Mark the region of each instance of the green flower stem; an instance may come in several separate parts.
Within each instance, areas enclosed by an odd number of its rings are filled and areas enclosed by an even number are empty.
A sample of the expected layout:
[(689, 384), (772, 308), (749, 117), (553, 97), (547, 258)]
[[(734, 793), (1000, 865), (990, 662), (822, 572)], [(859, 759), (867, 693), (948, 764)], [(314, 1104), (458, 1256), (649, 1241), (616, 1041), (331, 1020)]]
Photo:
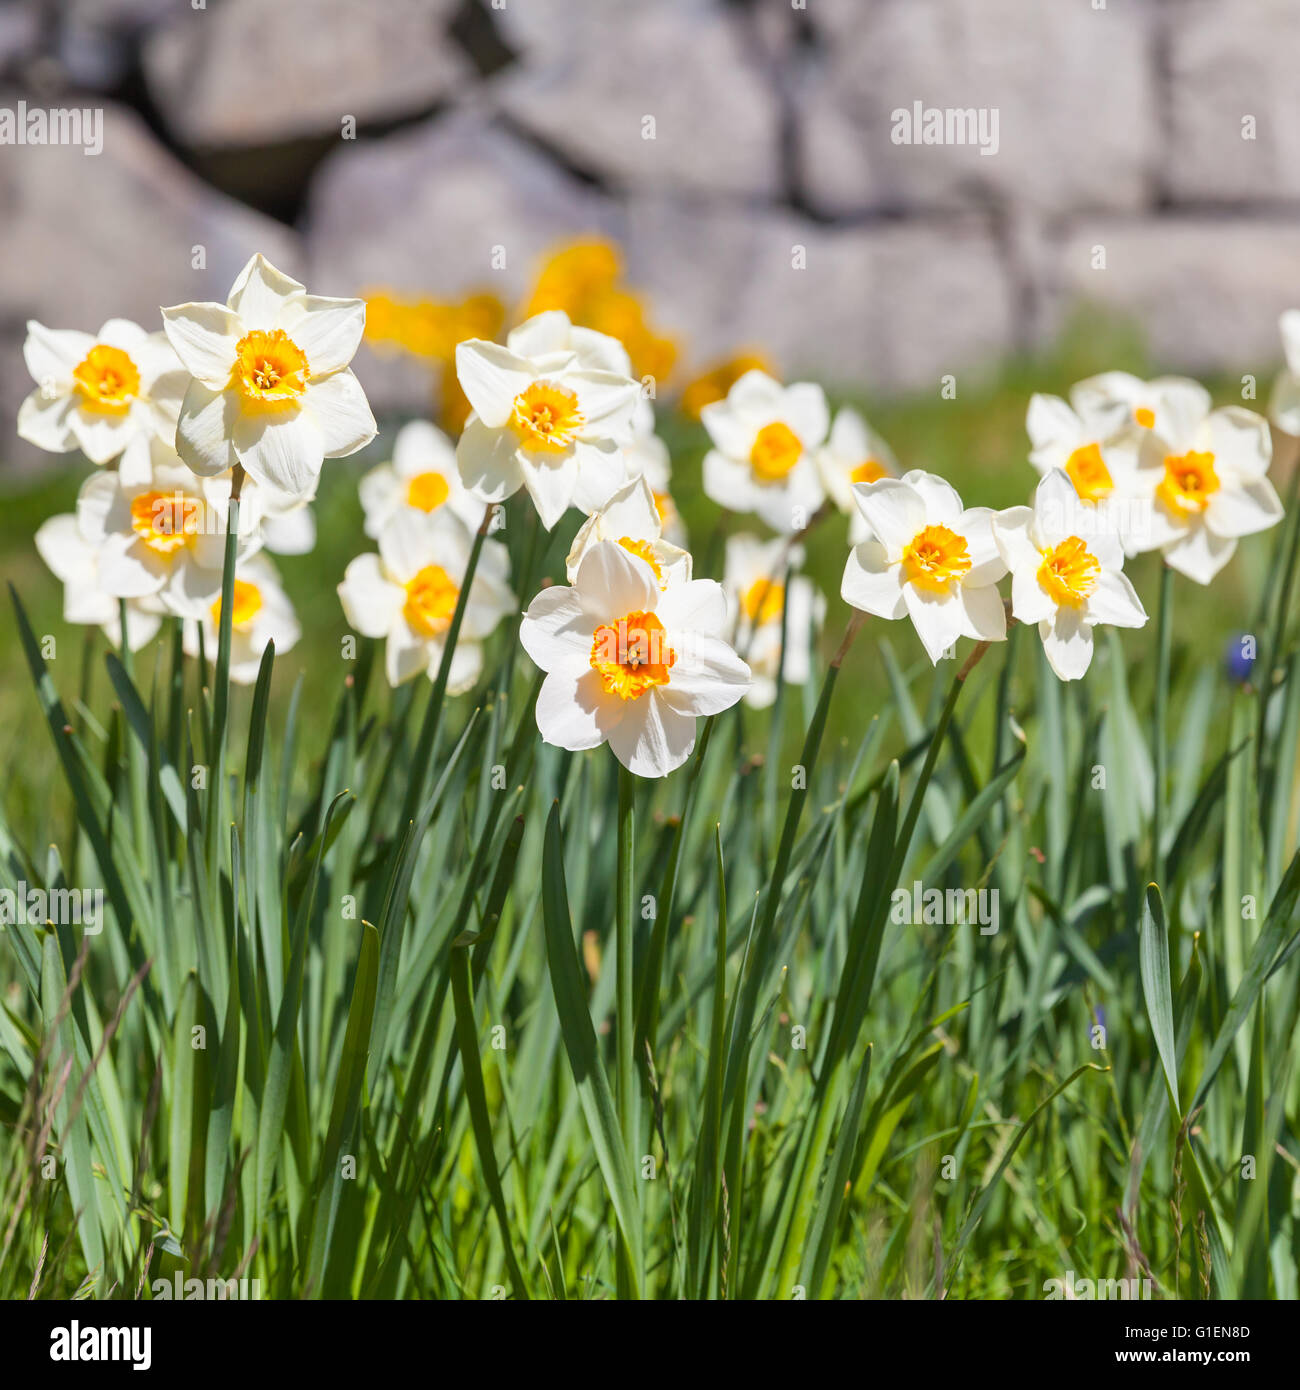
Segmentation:
[(1154, 770), (1151, 863), (1151, 878), (1158, 884), (1163, 884), (1164, 862), (1162, 848), (1166, 786), (1168, 697), (1172, 638), (1171, 618), (1173, 570), (1166, 564), (1162, 564), (1157, 616), (1157, 675), (1154, 706), (1153, 761)]
[[(618, 773), (617, 875), (615, 914), (617, 1009), (616, 1016), (617, 1078), (617, 1101), (619, 1125), (626, 1152), (635, 1172), (637, 1160), (637, 1100), (634, 1061), (635, 1018), (633, 972), (634, 948), (634, 845), (635, 823), (633, 774), (620, 763)], [(641, 1284), (640, 1271), (620, 1272), (621, 1296)]]

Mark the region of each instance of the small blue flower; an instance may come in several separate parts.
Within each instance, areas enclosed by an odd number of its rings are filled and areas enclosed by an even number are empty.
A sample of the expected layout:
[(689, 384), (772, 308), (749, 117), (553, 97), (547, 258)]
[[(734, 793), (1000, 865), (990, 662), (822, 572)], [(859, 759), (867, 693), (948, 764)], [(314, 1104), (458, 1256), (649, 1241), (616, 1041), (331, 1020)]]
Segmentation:
[(1256, 647), (1254, 635), (1244, 633), (1236, 633), (1228, 640), (1224, 650), (1224, 662), (1226, 673), (1231, 680), (1243, 684), (1249, 680), (1256, 660)]

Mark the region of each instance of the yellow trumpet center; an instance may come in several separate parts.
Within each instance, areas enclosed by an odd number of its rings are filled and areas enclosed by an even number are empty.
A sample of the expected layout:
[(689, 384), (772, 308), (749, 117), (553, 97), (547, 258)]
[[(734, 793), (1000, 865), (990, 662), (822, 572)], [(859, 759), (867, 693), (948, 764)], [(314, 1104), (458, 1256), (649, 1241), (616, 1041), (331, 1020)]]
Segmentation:
[(663, 568), (654, 551), (652, 542), (644, 539), (638, 539), (624, 536), (617, 543), (631, 553), (639, 557), (649, 565), (661, 587), (664, 583), (664, 573)]
[(850, 474), (851, 482), (855, 484), (868, 484), (888, 476), (884, 467), (874, 459), (868, 458), (855, 467)]
[(653, 687), (669, 684), (669, 670), (676, 662), (676, 654), (669, 644), (667, 633), (661, 621), (652, 613), (634, 611), (611, 623), (598, 626), (593, 636), (590, 665), (598, 673), (604, 690), (625, 700), (637, 698)]
[(1210, 452), (1190, 451), (1182, 455), (1168, 455), (1165, 460), (1165, 476), (1155, 491), (1161, 501), (1177, 516), (1185, 519), (1204, 510), (1213, 494), (1219, 490), (1220, 485), (1214, 465), (1214, 454)]
[(970, 570), (972, 565), (965, 539), (942, 524), (925, 526), (904, 549), (902, 563), (907, 576), (916, 586), (938, 592), (946, 592)]
[(1101, 569), (1099, 561), (1087, 549), (1084, 541), (1077, 537), (1070, 537), (1055, 546), (1042, 552), (1043, 560), (1038, 572), (1039, 582), (1057, 604), (1075, 607), (1080, 606), (1094, 588)]
[(133, 361), (127, 353), (116, 347), (100, 344), (94, 346), (73, 372), (75, 386), (84, 407), (110, 414), (120, 415), (127, 412), (140, 387), (140, 374)]
[(1066, 472), (1081, 499), (1091, 502), (1101, 501), (1113, 491), (1113, 480), (1104, 461), (1098, 444), (1090, 443), (1073, 451), (1066, 463)]
[(575, 392), (556, 383), (543, 380), (532, 383), (514, 399), (512, 422), (525, 447), (536, 451), (558, 453), (566, 451), (572, 444), (575, 435), (585, 422)]
[(750, 458), (751, 468), (758, 481), (765, 483), (777, 482), (786, 477), (799, 461), (803, 451), (803, 445), (798, 436), (784, 422), (771, 422), (759, 430), (751, 447)]
[(272, 407), (295, 401), (305, 390), (310, 371), (305, 353), (282, 329), (268, 331), (254, 330), (244, 335), (237, 344), (235, 364), (232, 368), (230, 384), (248, 404)]
[(763, 578), (752, 583), (741, 597), (741, 607), (747, 618), (756, 626), (779, 620), (784, 607), (785, 589), (782, 583)]
[(201, 529), (203, 505), (199, 499), (180, 492), (147, 491), (136, 495), (130, 502), (131, 527), (150, 550), (161, 556), (170, 556), (186, 545)]
[(449, 627), (458, 602), (459, 588), (442, 566), (434, 564), (422, 568), (406, 585), (406, 598), (403, 610), (404, 616), (413, 630), (425, 637), (441, 636)]
[[(233, 587), (231, 619), (232, 628), (238, 630), (250, 623), (263, 606), (263, 599), (260, 590), (256, 584), (236, 578)], [(211, 613), (214, 624), (220, 626), (222, 601), (219, 596), (211, 607)]]
[(430, 471), (415, 475), (409, 480), (407, 488), (407, 504), (411, 507), (428, 513), (434, 511), (446, 501), (450, 490), (446, 477), (436, 472)]
[(1154, 427), (1156, 418), (1154, 411), (1146, 407), (1137, 407), (1134, 411), (1134, 418), (1136, 423), (1142, 428), (1149, 429)]

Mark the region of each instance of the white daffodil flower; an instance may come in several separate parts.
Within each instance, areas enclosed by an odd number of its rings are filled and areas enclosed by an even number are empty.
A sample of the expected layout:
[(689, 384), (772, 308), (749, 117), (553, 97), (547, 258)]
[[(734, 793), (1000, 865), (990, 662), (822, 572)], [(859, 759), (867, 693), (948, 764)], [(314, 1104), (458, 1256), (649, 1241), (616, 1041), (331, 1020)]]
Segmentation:
[(1098, 421), (1105, 421), (1111, 438), (1126, 428), (1141, 432), (1165, 426), (1168, 412), (1186, 414), (1200, 409), (1202, 414), (1210, 409), (1210, 395), (1201, 384), (1189, 378), (1171, 376), (1145, 381), (1129, 372), (1109, 371), (1084, 380), (1071, 387), (1070, 399), (1075, 412), (1095, 429)]
[(773, 528), (786, 534), (803, 529), (825, 496), (815, 457), (828, 432), (829, 410), (821, 386), (800, 382), (786, 388), (761, 370), (746, 371), (732, 386), (725, 399), (705, 406), (700, 415), (714, 445), (703, 461), (703, 486), (708, 497), (732, 511), (753, 512)]
[(958, 493), (942, 478), (917, 469), (900, 478), (854, 485), (854, 498), (872, 534), (850, 552), (842, 582), (841, 596), (851, 605), (878, 617), (894, 619), (909, 615), (930, 658), (936, 665), (961, 635), (988, 642), (1006, 638), (1005, 610), (996, 584), (1008, 571), (993, 539), (990, 508), (964, 508)]
[(885, 477), (897, 477), (900, 471), (897, 460), (889, 446), (869, 425), (860, 413), (849, 407), (842, 407), (836, 414), (826, 441), (817, 451), (816, 460), (821, 479), (827, 494), (838, 510), (850, 517), (849, 538), (851, 544), (857, 544), (868, 538), (866, 525), (854, 503), (852, 488), (856, 483), (871, 483)]
[(724, 638), (729, 616), (722, 586), (710, 580), (694, 580), (662, 589), (649, 563), (613, 541), (600, 541), (584, 554), (574, 586), (547, 587), (532, 600), (521, 624), (520, 640), (533, 661), (547, 674), (536, 703), (536, 719), (544, 741), (571, 750), (589, 749), (607, 741), (618, 760), (636, 776), (662, 777), (683, 763), (694, 747), (696, 717), (718, 713), (736, 703), (749, 687), (750, 671)]
[[(787, 580), (787, 572), (803, 564), (803, 549), (782, 539), (764, 541), (751, 534), (739, 533), (726, 539), (724, 585), (736, 619), (736, 645), (751, 668), (754, 680), (744, 698), (752, 708), (768, 708), (776, 699), (778, 674), (789, 685), (802, 685), (810, 678), (813, 635), (824, 616), (825, 600), (808, 578), (796, 574)], [(781, 658), (784, 634), (784, 664)]]
[[(81, 536), (98, 551), (98, 584), (114, 598), (156, 597), (169, 613), (197, 619), (220, 591), (224, 558), (229, 489), (211, 488), (211, 480), (198, 479), (174, 452), (155, 439), (148, 479), (128, 483), (118, 471), (93, 473), (82, 486), (75, 511)], [(238, 557), (247, 557), (261, 547), (256, 507), (241, 504)]]
[(126, 319), (111, 319), (94, 335), (78, 331), (51, 329), (29, 320), (23, 358), (38, 385), (18, 409), (17, 430), (21, 437), (49, 452), (67, 452), (79, 447), (94, 464), (102, 465), (121, 455), (120, 470), (130, 482), (148, 473), (150, 440), (159, 436), (171, 445), (188, 376), (163, 333), (150, 333)]
[(162, 310), (167, 337), (191, 376), (181, 407), (175, 444), (184, 461), (201, 476), (220, 474), (239, 462), (254, 479), (297, 498), (313, 494), (324, 459), (351, 455), (373, 439), (377, 429), (363, 390), (348, 366), (359, 344), (366, 318), (364, 300), (309, 296), (302, 285), (284, 275), (258, 254), (242, 269), (225, 306), (213, 302), (183, 304)]
[(577, 534), (566, 560), (566, 573), (571, 584), (575, 582), (582, 559), (593, 546), (604, 541), (613, 541), (639, 556), (650, 565), (661, 587), (691, 581), (692, 559), (689, 553), (663, 539), (662, 520), (651, 488), (645, 477), (636, 477), (617, 491), (605, 507), (588, 518)]
[(478, 339), (462, 341), (456, 348), (456, 367), (459, 383), (473, 409), (456, 449), (461, 479), (482, 501), (501, 502), (523, 486), (528, 492), (545, 527), (550, 530), (570, 504), (601, 503), (627, 478), (621, 447), (629, 440), (639, 386), (625, 372), (587, 363), (610, 361), (609, 352), (592, 354), (586, 331), (572, 328), (566, 316), (554, 310), (525, 323), (509, 337), (521, 350)]
[(1011, 507), (992, 516), (993, 537), (1012, 578), (1012, 613), (1017, 622), (1037, 625), (1047, 659), (1054, 673), (1063, 681), (1078, 679), (1086, 673), (1093, 655), (1093, 627), (1103, 624), (1136, 628), (1145, 625), (1148, 617), (1123, 569), (1123, 549), (1118, 536), (1109, 526), (1103, 511), (1080, 500), (1072, 480), (1060, 469), (1050, 470), (1038, 484), (1032, 506)]
[[(386, 639), (386, 675), (394, 688), (424, 671), (431, 680), (437, 677), (448, 632), (455, 613), (473, 541), (466, 527), (448, 510), (427, 515), (405, 510), (394, 516), (379, 537), (379, 554), (361, 554), (349, 563), (338, 592), (349, 626), (366, 637)], [(484, 544), (470, 590), (449, 674), (447, 692), (456, 695), (474, 687), (482, 668), (482, 643), (504, 617), (517, 611), (517, 601), (509, 586), (509, 558), (503, 544), (488, 538)]]
[[(274, 641), (276, 655), (280, 656), (295, 645), (302, 633), (292, 606), (284, 591), (274, 566), (263, 554), (256, 554), (237, 566), (233, 584), (231, 623), (230, 680), (245, 685), (256, 682), (265, 648)], [(189, 656), (199, 656), (201, 627), (203, 649), (209, 660), (214, 660), (218, 649), (222, 597), (220, 593), (199, 619), (185, 622), (182, 635), (184, 649)]]
[(365, 516), (365, 535), (377, 539), (393, 516), (405, 509), (428, 515), (445, 506), (473, 531), (480, 525), (485, 505), (462, 484), (457, 466), (455, 447), (445, 434), (429, 421), (413, 420), (401, 427), (394, 441), (392, 460), (368, 471), (359, 482), (359, 496)]
[(1238, 538), (1266, 530), (1281, 520), (1284, 508), (1266, 475), (1271, 461), (1271, 439), (1266, 419), (1239, 406), (1209, 410), (1189, 397), (1186, 410), (1167, 410), (1164, 423), (1151, 430), (1141, 444), (1137, 477), (1149, 502), (1149, 523), (1141, 550), (1161, 549), (1166, 563), (1200, 584), (1208, 584), (1232, 557)]
[(1106, 405), (1099, 394), (1090, 390), (1080, 393), (1081, 408), (1077, 410), (1060, 397), (1036, 393), (1030, 399), (1025, 425), (1031, 442), (1030, 462), (1042, 477), (1057, 469), (1064, 471), (1081, 500), (1106, 512), (1106, 519), (1097, 523), (1116, 532), (1128, 554), (1137, 553), (1146, 526), (1147, 508), (1136, 472), (1141, 439), (1146, 431), (1134, 422), (1131, 405), (1113, 400)]
[(64, 620), (70, 623), (99, 625), (116, 649), (122, 646), (121, 609), (125, 604), (128, 649), (138, 651), (157, 635), (165, 610), (157, 596), (121, 599), (106, 592), (99, 580), (99, 559), (101, 547), (87, 540), (81, 533), (75, 514), (62, 514), (47, 519), (36, 532), (35, 541), (38, 552), (49, 568), (64, 585)]
[(1276, 379), (1272, 391), (1269, 408), (1270, 418), (1279, 429), (1292, 436), (1300, 436), (1300, 310), (1293, 309), (1284, 312), (1280, 317), (1279, 324), (1285, 357), (1285, 366)]

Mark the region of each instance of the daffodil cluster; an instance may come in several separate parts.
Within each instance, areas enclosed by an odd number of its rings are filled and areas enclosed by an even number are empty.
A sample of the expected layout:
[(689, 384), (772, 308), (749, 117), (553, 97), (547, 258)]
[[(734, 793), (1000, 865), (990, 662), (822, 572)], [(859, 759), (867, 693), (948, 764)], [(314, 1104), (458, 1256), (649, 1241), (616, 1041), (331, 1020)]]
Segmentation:
[(300, 555), (314, 547), (315, 529), (310, 510), (323, 460), (353, 453), (374, 438), (376, 427), (360, 385), (349, 368), (365, 323), (361, 300), (315, 297), (256, 254), (237, 277), (226, 303), (187, 303), (162, 310), (162, 331), (150, 332), (125, 320), (110, 320), (95, 334), (29, 324), (24, 356), (38, 386), (19, 410), (18, 433), (44, 449), (63, 453), (77, 447), (100, 468), (84, 482), (74, 513), (49, 519), (36, 534), (38, 550), (65, 587), (64, 616), (72, 622), (100, 625), (113, 643), (136, 649), (152, 638), (166, 617), (181, 619), (185, 649), (216, 651), (227, 535), (232, 509), (239, 514), (231, 619), (231, 680), (251, 682), (268, 642), (286, 651), (300, 636), (297, 620), (266, 551)]
[[(542, 539), (572, 509), (584, 516), (565, 561), (567, 583), (543, 586), (521, 615), (520, 642), (545, 675), (535, 713), (544, 740), (575, 751), (606, 743), (632, 773), (657, 778), (681, 765), (695, 744), (696, 720), (736, 704), (771, 705), (781, 685), (807, 682), (826, 602), (801, 570), (807, 533), (832, 509), (851, 519), (841, 597), (855, 609), (885, 619), (909, 617), (933, 663), (953, 653), (960, 637), (987, 644), (1005, 639), (1009, 620), (1037, 625), (1050, 668), (1064, 681), (1087, 672), (1097, 625), (1142, 627), (1148, 616), (1123, 568), (1126, 557), (1158, 549), (1168, 567), (1207, 585), (1231, 558), (1239, 539), (1277, 524), (1283, 509), (1267, 476), (1272, 451), (1266, 419), (1241, 407), (1216, 408), (1196, 381), (1106, 373), (1076, 384), (1067, 400), (1035, 394), (1028, 406), (1029, 461), (1041, 476), (1030, 506), (967, 507), (949, 482), (920, 468), (904, 472), (888, 445), (854, 409), (834, 411), (815, 383), (782, 384), (756, 359), (739, 359), (691, 397), (711, 444), (702, 464), (704, 493), (724, 510), (754, 514), (777, 534), (768, 540), (744, 531), (727, 539), (723, 583), (697, 577), (672, 495), (669, 452), (654, 430), (653, 389), (620, 339), (577, 322), (557, 301), (582, 297), (577, 260), (502, 343), (446, 330), (437, 351), (454, 369), (466, 416), (456, 441), (427, 421), (411, 421), (396, 435), (390, 458), (360, 479), (364, 529), (377, 548), (351, 560), (337, 592), (354, 631), (384, 643), (386, 677), (394, 687), (425, 673), (455, 695), (479, 683), (487, 638), (518, 609), (506, 546), (491, 536), (507, 498), (526, 493)], [(364, 301), (317, 297), (255, 255), (222, 303), (190, 303), (163, 310), (161, 333), (113, 319), (94, 334), (30, 326), (25, 356), (37, 385), (20, 410), (19, 433), (53, 452), (79, 448), (98, 468), (84, 484), (74, 514), (50, 519), (36, 536), (40, 552), (65, 585), (65, 615), (135, 649), (169, 617), (181, 618), (186, 650), (211, 649), (221, 626), (224, 556), (234, 554), (231, 679), (253, 680), (268, 642), (283, 650), (298, 640), (298, 624), (266, 551), (300, 555), (315, 543), (311, 507), (324, 460), (352, 455), (376, 436), (375, 420), (350, 363), (366, 328)], [(1289, 366), (1274, 390), (1273, 419), (1284, 429), (1300, 419), (1300, 314), (1282, 317)], [(227, 529), (237, 509), (240, 532), (227, 547)]]

